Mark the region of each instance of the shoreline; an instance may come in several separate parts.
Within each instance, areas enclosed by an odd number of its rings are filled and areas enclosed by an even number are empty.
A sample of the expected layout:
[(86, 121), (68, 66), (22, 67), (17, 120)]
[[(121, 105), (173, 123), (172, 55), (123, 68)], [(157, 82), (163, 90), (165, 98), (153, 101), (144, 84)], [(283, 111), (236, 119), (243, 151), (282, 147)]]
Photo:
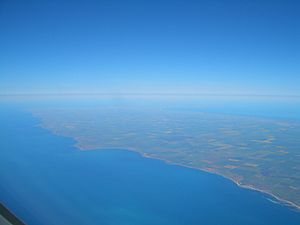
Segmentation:
[(300, 205), (298, 205), (290, 201), (283, 199), (268, 191), (257, 188), (250, 185), (244, 184), (230, 177), (224, 175), (220, 173), (211, 171), (203, 168), (195, 167), (186, 165), (179, 163), (175, 163), (171, 161), (163, 159), (158, 157), (152, 156), (146, 153), (142, 153), (142, 152), (136, 149), (132, 148), (112, 147), (89, 148), (85, 148), (78, 145), (78, 141), (74, 146), (76, 148), (80, 150), (81, 151), (87, 151), (104, 150), (108, 150), (112, 149), (117, 150), (121, 150), (134, 152), (139, 154), (143, 157), (162, 161), (166, 163), (167, 164), (172, 165), (198, 170), (209, 173), (211, 174), (220, 176), (228, 180), (229, 180), (239, 187), (242, 188), (254, 191), (260, 192), (260, 193), (268, 195), (276, 200), (278, 204), (288, 207), (292, 210), (293, 209), (299, 213), (300, 213)]
[(290, 207), (291, 208), (297, 210), (300, 214), (300, 206), (292, 202), (281, 198), (269, 192), (249, 185), (243, 184), (240, 182), (230, 177), (228, 177), (220, 173), (215, 172), (201, 168), (184, 165), (185, 164), (176, 163), (156, 157), (149, 156), (146, 154), (144, 155), (140, 153), (143, 157), (150, 158), (163, 161), (168, 164), (173, 165), (184, 167), (196, 170), (198, 170), (209, 173), (211, 174), (220, 176), (228, 180), (229, 180), (238, 186), (238, 187), (255, 191), (268, 195), (272, 197), (276, 200), (277, 200), (279, 204)]
[(281, 198), (269, 192), (249, 185), (243, 184), (240, 182), (232, 178), (226, 176), (222, 174), (208, 170), (201, 168), (189, 166), (182, 164), (178, 163), (174, 163), (170, 161), (162, 159), (158, 157), (147, 156), (149, 155), (145, 154), (145, 155), (140, 153), (143, 157), (159, 160), (163, 161), (168, 164), (173, 165), (184, 167), (196, 170), (198, 170), (209, 173), (211, 174), (220, 176), (228, 180), (229, 180), (238, 186), (238, 187), (250, 190), (259, 192), (270, 196), (277, 200), (279, 204), (290, 207), (300, 213), (300, 206), (292, 202)]
[(249, 185), (241, 183), (240, 181), (228, 176), (224, 175), (219, 172), (210, 170), (203, 168), (185, 165), (181, 163), (176, 163), (166, 159), (161, 158), (158, 156), (149, 155), (148, 153), (144, 153), (141, 151), (137, 149), (130, 147), (112, 147), (100, 146), (96, 148), (91, 146), (89, 147), (85, 147), (80, 145), (80, 142), (76, 137), (68, 136), (63, 135), (48, 128), (42, 121), (38, 124), (36, 125), (40, 127), (40, 128), (45, 129), (58, 136), (63, 136), (69, 138), (70, 138), (76, 142), (72, 145), (76, 148), (81, 151), (89, 151), (102, 150), (117, 149), (121, 150), (134, 152), (140, 154), (142, 157), (160, 160), (168, 164), (175, 165), (192, 169), (198, 170), (212, 174), (220, 176), (231, 181), (239, 187), (259, 192), (263, 194), (265, 194), (271, 197), (275, 200), (275, 202), (279, 204), (290, 208), (290, 209), (300, 213), (300, 206), (293, 202), (279, 197), (269, 191), (265, 190), (255, 187), (250, 184)]

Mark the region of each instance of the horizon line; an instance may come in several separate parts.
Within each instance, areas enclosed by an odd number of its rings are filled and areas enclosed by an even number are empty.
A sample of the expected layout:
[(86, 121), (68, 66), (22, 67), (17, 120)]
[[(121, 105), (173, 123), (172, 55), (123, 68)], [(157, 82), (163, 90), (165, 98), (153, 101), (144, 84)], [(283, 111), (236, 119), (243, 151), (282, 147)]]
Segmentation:
[(277, 98), (275, 97), (288, 98), (300, 98), (300, 95), (294, 94), (281, 95), (277, 94), (240, 94), (234, 93), (230, 94), (226, 93), (170, 93), (159, 93), (161, 92), (155, 93), (147, 93), (129, 92), (125, 93), (119, 92), (99, 92), (91, 93), (87, 92), (79, 93), (75, 93), (69, 92), (71, 93), (5, 93), (1, 94), (0, 92), (0, 97), (29, 97), (50, 96), (198, 96), (231, 97), (272, 97)]

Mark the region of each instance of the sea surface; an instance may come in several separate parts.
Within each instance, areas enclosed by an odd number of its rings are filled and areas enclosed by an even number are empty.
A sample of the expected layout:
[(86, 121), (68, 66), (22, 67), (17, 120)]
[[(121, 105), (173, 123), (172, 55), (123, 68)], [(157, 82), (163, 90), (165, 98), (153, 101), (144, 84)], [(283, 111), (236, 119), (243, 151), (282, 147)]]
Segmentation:
[(72, 139), (54, 135), (50, 132), (38, 126), (40, 121), (27, 112), (13, 107), (0, 106), (0, 201), (28, 225), (166, 225), (300, 225), (300, 213), (286, 206), (273, 202), (272, 198), (262, 193), (241, 188), (230, 181), (219, 176), (196, 170), (168, 164), (162, 161), (143, 157), (137, 153), (131, 152), (124, 149), (85, 151), (81, 151), (73, 147), (75, 143)]

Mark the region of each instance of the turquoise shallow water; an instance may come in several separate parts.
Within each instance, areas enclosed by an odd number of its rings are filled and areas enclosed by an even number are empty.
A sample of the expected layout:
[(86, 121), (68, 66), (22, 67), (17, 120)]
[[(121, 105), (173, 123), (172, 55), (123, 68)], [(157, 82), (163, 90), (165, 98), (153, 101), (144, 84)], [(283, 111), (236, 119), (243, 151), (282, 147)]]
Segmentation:
[(240, 188), (230, 181), (219, 176), (187, 168), (167, 164), (158, 160), (145, 158), (136, 153), (124, 150), (80, 151), (73, 147), (74, 141), (70, 139), (53, 135), (48, 131), (35, 126), (40, 122), (29, 114), (10, 108), (1, 107), (0, 116), (0, 133), (1, 137), (0, 148), (0, 201), (2, 202), (29, 225), (58, 225), (62, 224), (73, 225), (97, 224), (106, 225), (200, 225), (296, 225), (300, 225), (300, 214), (284, 206), (270, 202), (265, 194)]

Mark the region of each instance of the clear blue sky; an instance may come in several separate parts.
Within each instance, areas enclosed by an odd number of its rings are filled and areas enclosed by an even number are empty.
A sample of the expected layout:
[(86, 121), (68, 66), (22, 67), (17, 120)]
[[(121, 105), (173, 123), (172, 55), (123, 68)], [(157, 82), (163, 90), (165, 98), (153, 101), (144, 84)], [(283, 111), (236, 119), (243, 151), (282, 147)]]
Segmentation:
[(84, 0), (80, 1), (46, 0), (27, 1), (0, 0), (0, 94), (27, 93), (104, 93), (204, 93), (300, 95), (300, 0), (200, 0), (196, 1), (156, 0), (145, 1), (141, 0), (100, 0), (96, 1)]

